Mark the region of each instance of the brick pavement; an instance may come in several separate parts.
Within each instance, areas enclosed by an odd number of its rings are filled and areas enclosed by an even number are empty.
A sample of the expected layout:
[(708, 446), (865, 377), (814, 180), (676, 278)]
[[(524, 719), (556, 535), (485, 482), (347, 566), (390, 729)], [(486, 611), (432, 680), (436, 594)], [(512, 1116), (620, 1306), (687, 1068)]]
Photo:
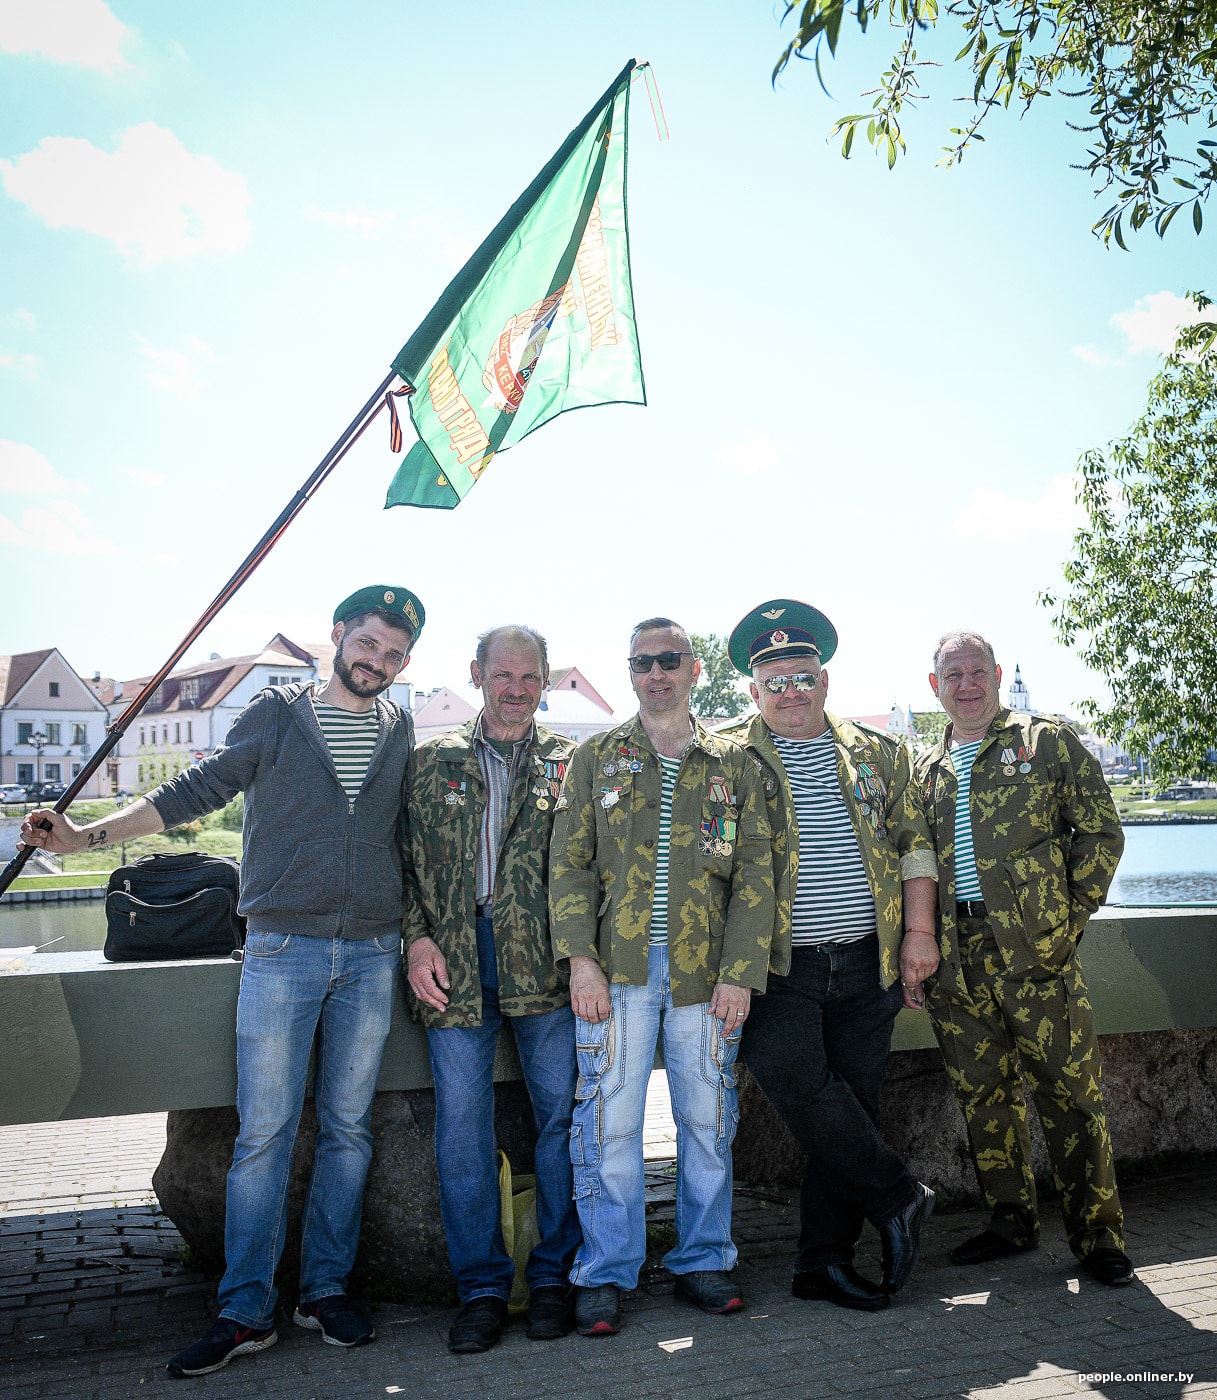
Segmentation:
[[(617, 1338), (530, 1344), (517, 1324), (494, 1351), (479, 1357), (451, 1357), (443, 1345), (452, 1310), (382, 1304), (373, 1312), (381, 1338), (373, 1346), (345, 1353), (286, 1323), (278, 1346), (205, 1379), (175, 1382), (163, 1371), (165, 1357), (200, 1334), (211, 1318), (214, 1286), (180, 1262), (176, 1232), (149, 1206), (0, 1217), (0, 1400), (120, 1400), (152, 1394), (327, 1400), (405, 1395), (414, 1400), (489, 1400), (576, 1395), (579, 1400), (661, 1397), (713, 1400), (717, 1397), (981, 1397), (985, 1400), (1048, 1400), (1069, 1396), (1179, 1396), (1217, 1392), (1217, 1161), (1126, 1184), (1130, 1250), (1139, 1266), (1139, 1281), (1128, 1289), (1106, 1289), (1078, 1275), (1055, 1218), (1047, 1218), (1044, 1245), (1032, 1254), (966, 1272), (948, 1265), (948, 1250), (984, 1223), (978, 1211), (939, 1213), (929, 1225), (919, 1270), (894, 1306), (882, 1314), (859, 1314), (795, 1300), (789, 1295), (789, 1258), (797, 1214), (786, 1192), (737, 1191), (735, 1231), (742, 1255), (738, 1273), (750, 1304), (741, 1316), (711, 1319), (673, 1302), (663, 1270), (651, 1266), (627, 1303), (626, 1326)], [(1193, 1381), (1081, 1381), (1078, 1373), (1193, 1372)], [(671, 1219), (671, 1193), (662, 1163), (650, 1168), (654, 1220)], [(863, 1269), (875, 1269), (872, 1237)]]

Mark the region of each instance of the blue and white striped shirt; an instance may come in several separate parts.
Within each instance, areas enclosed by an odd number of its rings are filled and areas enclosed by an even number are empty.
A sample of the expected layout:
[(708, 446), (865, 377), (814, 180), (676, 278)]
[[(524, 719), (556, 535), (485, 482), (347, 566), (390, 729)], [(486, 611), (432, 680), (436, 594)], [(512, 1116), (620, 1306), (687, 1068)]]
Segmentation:
[(666, 943), (668, 928), (668, 896), (672, 801), (682, 761), (658, 755), (660, 765), (661, 793), (659, 832), (656, 853), (656, 866), (649, 937), (650, 943)]

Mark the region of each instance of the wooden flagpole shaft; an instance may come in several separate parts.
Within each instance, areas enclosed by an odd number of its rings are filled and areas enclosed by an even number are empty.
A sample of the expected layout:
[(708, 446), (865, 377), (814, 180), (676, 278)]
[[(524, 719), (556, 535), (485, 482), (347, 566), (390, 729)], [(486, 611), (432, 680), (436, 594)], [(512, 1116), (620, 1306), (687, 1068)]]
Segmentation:
[[(124, 733), (190, 647), (259, 566), (295, 518), (384, 407), (389, 386), (398, 375), (391, 370), (351, 423), (277, 517), (245, 559), (158, 670), (115, 723), (108, 728), (106, 738), (55, 804), (53, 810), (63, 813), (116, 746)], [(0, 874), (0, 895), (8, 889), (36, 848), (24, 845)], [(43, 827), (50, 830), (50, 823), (44, 821)]]

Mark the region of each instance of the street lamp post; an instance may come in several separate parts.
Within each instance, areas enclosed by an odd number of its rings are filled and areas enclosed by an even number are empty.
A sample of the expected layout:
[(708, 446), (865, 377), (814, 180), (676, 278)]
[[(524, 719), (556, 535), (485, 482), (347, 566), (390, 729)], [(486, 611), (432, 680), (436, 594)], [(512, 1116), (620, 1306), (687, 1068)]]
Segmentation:
[(42, 777), (41, 760), (43, 751), (47, 744), (47, 735), (40, 730), (32, 733), (25, 742), (36, 749), (36, 765), (35, 786), (37, 791), (41, 794), (42, 784)]

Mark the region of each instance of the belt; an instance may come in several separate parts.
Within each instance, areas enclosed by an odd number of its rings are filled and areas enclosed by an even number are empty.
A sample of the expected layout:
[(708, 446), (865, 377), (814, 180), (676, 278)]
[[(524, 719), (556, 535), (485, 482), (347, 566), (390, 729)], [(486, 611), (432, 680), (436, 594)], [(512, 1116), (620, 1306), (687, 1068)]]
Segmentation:
[(956, 905), (957, 917), (982, 918), (987, 917), (987, 909), (983, 900), (957, 900)]
[(492, 917), (492, 912), (493, 906), (491, 900), (483, 903), (479, 903), (475, 905), (475, 917), (488, 919)]

